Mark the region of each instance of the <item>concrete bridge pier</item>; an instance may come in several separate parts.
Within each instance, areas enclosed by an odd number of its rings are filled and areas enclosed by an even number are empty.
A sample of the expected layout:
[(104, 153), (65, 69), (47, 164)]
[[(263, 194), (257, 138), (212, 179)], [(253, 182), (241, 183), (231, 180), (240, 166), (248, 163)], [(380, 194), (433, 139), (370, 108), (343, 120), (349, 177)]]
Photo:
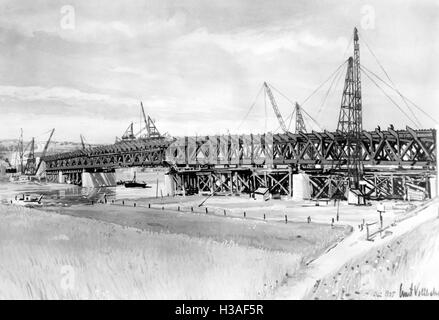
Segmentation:
[(113, 170), (113, 172), (84, 172), (86, 171), (82, 172), (82, 187), (90, 188), (109, 187), (115, 187), (116, 185), (116, 174)]
[(75, 170), (65, 171), (59, 170), (58, 172), (54, 172), (46, 175), (47, 181), (63, 184), (73, 184), (89, 188), (112, 187), (116, 186), (116, 172), (88, 172), (84, 170)]
[(64, 178), (63, 173), (64, 172), (60, 171), (58, 173), (58, 183), (65, 183), (65, 179)]

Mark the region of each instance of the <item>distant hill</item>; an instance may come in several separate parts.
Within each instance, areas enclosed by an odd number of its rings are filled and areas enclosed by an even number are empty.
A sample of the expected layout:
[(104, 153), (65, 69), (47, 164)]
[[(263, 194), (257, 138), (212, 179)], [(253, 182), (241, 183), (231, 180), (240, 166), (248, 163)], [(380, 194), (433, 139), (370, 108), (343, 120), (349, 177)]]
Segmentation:
[[(11, 163), (15, 162), (17, 151), (18, 139), (7, 139), (3, 140), (0, 140), (0, 159), (8, 159)], [(47, 152), (48, 155), (57, 153), (68, 152), (80, 149), (82, 149), (82, 145), (80, 142), (58, 141), (52, 141), (49, 145)], [(35, 141), (35, 151), (36, 157), (39, 157), (43, 151), (46, 141)], [(25, 147), (29, 145), (30, 141), (24, 141), (24, 145)], [(25, 152), (25, 159), (29, 151), (29, 147)], [(90, 146), (96, 146), (95, 144)]]

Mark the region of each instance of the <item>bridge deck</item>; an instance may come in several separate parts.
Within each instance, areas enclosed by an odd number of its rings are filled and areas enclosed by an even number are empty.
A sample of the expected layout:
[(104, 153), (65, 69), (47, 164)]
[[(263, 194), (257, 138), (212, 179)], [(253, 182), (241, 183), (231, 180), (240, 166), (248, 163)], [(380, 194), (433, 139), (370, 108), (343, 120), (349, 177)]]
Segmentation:
[[(349, 149), (355, 147), (352, 143), (348, 143), (348, 137), (339, 132), (313, 132), (309, 133), (262, 134), (185, 137), (170, 139), (142, 139), (123, 141), (113, 144), (47, 156), (43, 159), (46, 164), (46, 171), (74, 170), (83, 169), (112, 169), (120, 167), (139, 166), (170, 166), (181, 167), (250, 166), (307, 165), (311, 168), (318, 166), (337, 166), (342, 168), (348, 157)], [(405, 130), (362, 131), (361, 138), (362, 161), (366, 167), (387, 166), (402, 166), (423, 169), (433, 169), (436, 165), (436, 133), (434, 129), (414, 130), (407, 126)]]

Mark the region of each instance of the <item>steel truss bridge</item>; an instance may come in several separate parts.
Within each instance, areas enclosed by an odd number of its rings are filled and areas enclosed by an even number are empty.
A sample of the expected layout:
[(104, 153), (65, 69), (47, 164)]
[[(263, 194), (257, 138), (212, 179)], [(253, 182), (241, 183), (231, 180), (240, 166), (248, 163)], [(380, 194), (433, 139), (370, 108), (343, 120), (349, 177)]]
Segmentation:
[[(339, 131), (335, 132), (313, 132), (307, 133), (262, 134), (209, 136), (124, 140), (111, 145), (103, 146), (47, 156), (44, 159), (48, 180), (55, 180), (60, 172), (74, 181), (80, 182), (81, 172), (92, 172), (113, 171), (118, 168), (138, 166), (145, 167), (154, 167), (161, 166), (170, 168), (169, 174), (173, 177), (176, 193), (194, 193), (236, 194), (251, 193), (260, 188), (268, 188), (271, 194), (293, 195), (293, 175), (302, 172), (308, 175), (313, 198), (332, 198), (336, 193), (345, 194), (348, 183), (347, 170), (347, 163), (349, 155), (356, 146), (348, 141), (348, 136)], [(363, 131), (360, 138), (361, 156), (364, 167), (363, 183), (365, 187), (366, 196), (373, 199), (386, 198), (405, 198), (409, 189), (423, 190), (428, 197), (430, 192), (429, 181), (436, 169), (436, 133), (434, 129), (414, 130), (407, 126), (405, 130), (388, 130)]]
[[(373, 199), (390, 198), (407, 199), (410, 194), (425, 197), (431, 197), (431, 179), (436, 173), (436, 131), (432, 129), (414, 130), (407, 126), (405, 130), (396, 130), (392, 127), (386, 130), (364, 131), (362, 123), (361, 71), (358, 29), (354, 28), (354, 55), (348, 59), (337, 132), (306, 132), (301, 111), (306, 111), (296, 103), (296, 133), (291, 133), (286, 126), (269, 85), (264, 82), (264, 88), (284, 132), (280, 134), (256, 134), (165, 138), (160, 135), (151, 118), (146, 116), (142, 104), (141, 106), (148, 138), (136, 138), (131, 124), (120, 141), (115, 144), (44, 157), (47, 177), (54, 180), (62, 174), (68, 176), (70, 180), (80, 182), (82, 172), (111, 172), (118, 168), (138, 166), (146, 167), (157, 166), (169, 167), (175, 186), (173, 191), (184, 193), (235, 194), (252, 193), (262, 188), (273, 194), (293, 196), (295, 187), (293, 180), (303, 177), (311, 188), (309, 198), (325, 198), (346, 197), (347, 191), (357, 192), (359, 205), (361, 197)], [(301, 173), (306, 175), (294, 176)]]

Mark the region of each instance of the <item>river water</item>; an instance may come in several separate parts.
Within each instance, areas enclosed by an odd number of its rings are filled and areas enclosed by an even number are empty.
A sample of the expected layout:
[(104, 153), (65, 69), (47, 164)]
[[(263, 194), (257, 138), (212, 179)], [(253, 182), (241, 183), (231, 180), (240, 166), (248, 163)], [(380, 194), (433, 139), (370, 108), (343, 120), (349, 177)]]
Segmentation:
[(138, 200), (152, 198), (163, 194), (155, 188), (126, 188), (123, 186), (95, 188), (85, 188), (73, 185), (58, 184), (50, 183), (16, 183), (2, 182), (0, 185), (0, 202), (7, 203), (17, 195), (22, 193), (40, 195), (44, 195), (42, 203), (46, 206), (54, 205), (67, 206), (78, 204), (87, 204), (93, 202), (103, 201), (105, 197), (107, 201), (134, 200)]

